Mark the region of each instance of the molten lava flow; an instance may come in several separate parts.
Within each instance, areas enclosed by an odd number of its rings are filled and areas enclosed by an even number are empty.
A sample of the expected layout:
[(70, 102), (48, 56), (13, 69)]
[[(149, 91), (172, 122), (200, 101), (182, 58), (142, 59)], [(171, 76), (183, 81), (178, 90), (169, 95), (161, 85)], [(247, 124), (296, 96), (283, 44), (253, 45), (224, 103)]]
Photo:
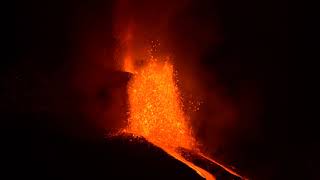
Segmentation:
[(139, 136), (142, 136), (152, 143), (161, 148), (169, 154), (196, 171), (198, 174), (207, 179), (215, 179), (211, 174), (183, 158), (175, 149), (181, 147), (189, 149), (195, 149), (196, 147), (195, 141), (190, 127), (186, 117), (182, 109), (182, 103), (178, 88), (176, 84), (174, 69), (169, 58), (154, 57), (151, 53), (149, 53), (143, 63), (135, 66), (136, 62), (134, 62), (131, 54), (127, 55), (124, 62), (124, 70), (134, 73), (132, 79), (129, 83), (128, 90), (130, 111), (127, 128), (123, 131)]
[(210, 161), (218, 165), (228, 172), (236, 177), (238, 177), (242, 179), (246, 179), (242, 177), (238, 174), (232, 170), (221, 164), (207, 156), (201, 153), (200, 152), (200, 156), (208, 160), (209, 161)]

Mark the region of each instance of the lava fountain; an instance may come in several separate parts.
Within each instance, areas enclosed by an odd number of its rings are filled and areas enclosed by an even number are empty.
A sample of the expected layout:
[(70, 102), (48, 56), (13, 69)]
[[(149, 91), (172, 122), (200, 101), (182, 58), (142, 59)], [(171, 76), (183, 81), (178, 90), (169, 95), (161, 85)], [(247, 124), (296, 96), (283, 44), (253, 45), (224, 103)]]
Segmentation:
[(175, 147), (182, 147), (190, 149), (195, 147), (195, 143), (191, 129), (186, 119), (183, 111), (178, 88), (175, 82), (175, 75), (173, 66), (170, 62), (169, 57), (163, 60), (150, 56), (145, 65), (133, 72), (133, 79), (129, 82), (128, 93), (129, 97), (130, 111), (127, 130), (134, 134), (140, 135), (146, 138), (151, 142), (158, 145), (174, 148)]
[[(174, 67), (173, 55), (165, 48), (168, 43), (166, 40), (165, 30), (166, 24), (162, 23), (155, 24), (149, 22), (150, 26), (139, 18), (137, 17), (138, 11), (135, 13), (131, 12), (130, 3), (127, 1), (121, 1), (115, 15), (117, 24), (115, 31), (120, 44), (119, 51), (116, 51), (116, 57), (119, 61), (121, 65), (121, 69), (126, 72), (130, 72), (132, 75), (127, 87), (129, 105), (128, 120), (127, 125), (121, 132), (132, 134), (136, 136), (144, 137), (149, 142), (160, 148), (179, 161), (187, 165), (205, 179), (216, 179), (215, 174), (208, 167), (215, 167), (212, 169), (222, 169), (237, 178), (240, 177), (235, 173), (203, 155), (200, 151), (196, 140), (193, 133), (189, 118), (184, 111), (181, 94), (178, 87), (178, 83), (177, 73)], [(192, 160), (197, 159), (204, 163), (200, 164)], [(159, 22), (167, 22), (165, 21), (156, 21)]]
[(186, 119), (188, 119), (184, 113), (181, 98), (178, 87), (176, 83), (176, 74), (171, 60), (169, 56), (156, 56), (157, 46), (153, 41), (150, 48), (147, 48), (146, 52), (143, 58), (138, 61), (131, 52), (130, 48), (127, 47), (127, 52), (124, 59), (124, 71), (130, 72), (134, 75), (128, 85), (129, 107), (130, 111), (129, 114), (128, 125), (124, 131), (124, 132), (133, 134), (137, 136), (141, 136), (145, 138), (150, 142), (159, 147), (178, 160), (184, 163), (196, 171), (198, 174), (207, 179), (215, 179), (211, 174), (183, 158), (176, 150), (178, 148), (182, 148), (195, 150), (197, 147), (193, 136), (191, 127)]

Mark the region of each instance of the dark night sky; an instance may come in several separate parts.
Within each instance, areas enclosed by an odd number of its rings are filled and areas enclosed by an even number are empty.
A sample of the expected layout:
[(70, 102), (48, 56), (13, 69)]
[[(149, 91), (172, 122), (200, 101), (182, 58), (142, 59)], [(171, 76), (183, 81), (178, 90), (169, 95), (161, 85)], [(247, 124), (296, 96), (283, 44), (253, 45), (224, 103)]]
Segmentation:
[[(95, 126), (101, 122), (89, 123), (87, 119), (102, 119), (103, 109), (111, 106), (112, 102), (113, 90), (119, 91), (127, 79), (112, 72), (115, 68), (113, 59), (104, 64), (103, 59), (112, 59), (116, 43), (113, 33), (112, 1), (94, 0), (89, 2), (71, 1), (17, 1), (7, 7), (11, 10), (5, 22), (9, 33), (2, 34), (4, 38), (5, 49), (1, 63), (1, 99), (0, 107), (3, 114), (1, 119), (3, 124), (14, 124), (15, 130), (28, 127), (38, 123), (40, 119), (45, 119), (45, 124), (55, 131), (59, 131), (60, 127), (68, 132), (73, 128), (76, 137), (81, 138), (77, 134), (99, 134), (101, 130)], [(242, 111), (250, 111), (255, 106), (260, 106), (259, 113), (255, 115), (254, 136), (249, 133), (242, 135), (236, 134), (228, 139), (232, 142), (224, 144), (222, 158), (231, 163), (253, 179), (277, 179), (288, 174), (292, 166), (292, 157), (296, 156), (291, 147), (289, 140), (288, 97), (288, 2), (284, 0), (279, 1), (271, 0), (256, 1), (252, 0), (237, 1), (231, 0), (216, 0), (212, 3), (208, 0), (193, 2), (196, 12), (191, 14), (194, 18), (204, 17), (207, 22), (213, 21), (218, 24), (219, 34), (223, 39), (217, 45), (206, 47), (206, 51), (202, 54), (199, 67), (208, 72), (214, 71), (220, 84), (226, 89), (226, 93), (243, 107)], [(240, 126), (243, 134), (250, 126), (246, 126), (246, 114), (240, 117)], [(255, 103), (251, 104), (249, 99), (247, 103), (242, 98), (252, 98)], [(28, 120), (29, 124), (25, 122), (21, 123), (21, 119)], [(201, 14), (197, 17), (197, 12), (208, 12)], [(254, 101), (257, 95), (260, 101)], [(89, 62), (93, 57), (95, 62)], [(122, 117), (112, 117), (116, 119)]]

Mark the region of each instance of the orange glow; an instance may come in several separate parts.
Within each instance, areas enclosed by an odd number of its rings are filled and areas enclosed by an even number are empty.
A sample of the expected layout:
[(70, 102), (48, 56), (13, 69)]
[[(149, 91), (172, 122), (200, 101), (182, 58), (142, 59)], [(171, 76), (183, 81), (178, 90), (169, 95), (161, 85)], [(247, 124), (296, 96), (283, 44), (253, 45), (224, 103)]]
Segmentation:
[[(169, 28), (170, 23), (169, 19), (175, 15), (183, 6), (180, 1), (172, 2), (163, 4), (162, 1), (142, 1), (137, 4), (127, 0), (122, 1), (117, 1), (114, 16), (115, 23), (114, 32), (115, 36), (118, 40), (119, 46), (115, 54), (115, 58), (120, 59), (121, 70), (132, 73), (132, 75), (127, 87), (129, 105), (128, 120), (127, 125), (121, 132), (132, 134), (134, 136), (141, 136), (151, 143), (160, 148), (173, 157), (191, 168), (204, 178), (211, 180), (216, 179), (213, 175), (204, 169), (211, 169), (205, 166), (202, 168), (192, 163), (192, 157), (188, 160), (179, 149), (183, 148), (201, 155), (197, 142), (194, 137), (189, 119), (184, 110), (182, 99), (177, 83), (177, 78), (171, 53), (167, 53), (175, 43), (171, 42)], [(198, 110), (198, 103), (194, 104), (192, 102), (186, 106)], [(153, 39), (159, 39), (165, 44), (161, 50), (159, 41), (149, 41)], [(202, 155), (205, 159), (211, 160)], [(182, 4), (187, 4), (187, 1)]]
[(141, 135), (153, 143), (159, 145), (173, 148), (176, 147), (182, 147), (190, 149), (194, 147), (194, 141), (191, 130), (187, 122), (181, 107), (181, 103), (178, 89), (175, 83), (173, 66), (167, 59), (162, 62), (159, 60), (151, 57), (145, 65), (135, 71), (132, 81), (129, 84), (128, 90), (130, 107), (130, 115), (128, 123), (128, 131), (137, 135)]
[(125, 71), (133, 73), (133, 76), (128, 85), (129, 107), (130, 111), (129, 113), (128, 126), (124, 131), (138, 136), (142, 136), (155, 145), (161, 148), (166, 152), (178, 160), (182, 162), (197, 172), (198, 174), (207, 179), (215, 179), (213, 175), (203, 169), (184, 159), (175, 149), (179, 147), (190, 149), (197, 149), (196, 144), (193, 136), (191, 127), (188, 122), (188, 119), (184, 113), (182, 107), (183, 107), (179, 90), (177, 86), (174, 68), (169, 57), (153, 56), (153, 49), (148, 50), (143, 59), (138, 60), (133, 57), (128, 39), (125, 44), (127, 49), (126, 55), (124, 59), (123, 68)]

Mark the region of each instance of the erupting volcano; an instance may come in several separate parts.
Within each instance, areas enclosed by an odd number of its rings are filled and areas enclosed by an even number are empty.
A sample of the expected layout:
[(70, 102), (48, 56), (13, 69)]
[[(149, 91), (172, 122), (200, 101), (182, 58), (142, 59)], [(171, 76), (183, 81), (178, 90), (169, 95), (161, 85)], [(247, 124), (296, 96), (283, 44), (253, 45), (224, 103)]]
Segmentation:
[[(213, 175), (206, 170), (196, 165), (182, 155), (191, 156), (191, 152), (196, 152), (196, 154), (201, 154), (197, 146), (197, 143), (193, 135), (191, 126), (186, 115), (183, 110), (182, 98), (177, 85), (177, 74), (175, 70), (170, 56), (164, 56), (158, 53), (158, 47), (160, 43), (151, 42), (150, 48), (145, 48), (144, 54), (141, 58), (136, 58), (130, 47), (130, 38), (126, 43), (126, 53), (124, 57), (123, 70), (132, 73), (132, 78), (128, 85), (129, 107), (129, 111), (128, 126), (122, 131), (125, 133), (130, 133), (136, 136), (141, 136), (147, 139), (148, 141), (164, 150), (167, 153), (196, 171), (201, 177), (208, 179), (216, 179)], [(199, 158), (217, 164), (216, 162), (207, 158), (203, 155), (198, 155)], [(237, 177), (238, 175), (220, 165), (217, 165), (226, 170)], [(181, 153), (183, 149), (185, 153)]]
[(146, 58), (138, 65), (133, 60), (132, 55), (128, 54), (125, 60), (124, 70), (133, 73), (133, 77), (128, 88), (130, 111), (129, 115), (128, 126), (124, 131), (136, 135), (145, 137), (149, 141), (164, 150), (168, 153), (197, 171), (200, 175), (209, 179), (214, 179), (211, 174), (187, 161), (176, 152), (176, 148), (180, 147), (188, 149), (195, 149), (196, 147), (195, 141), (193, 137), (192, 132), (182, 108), (181, 98), (175, 80), (175, 76), (174, 69), (169, 57), (156, 57), (152, 54), (155, 46), (150, 51), (149, 49)]
[[(184, 104), (182, 94), (179, 88), (178, 72), (174, 65), (177, 60), (169, 46), (172, 44), (167, 32), (169, 13), (175, 13), (176, 8), (172, 7), (159, 14), (152, 13), (152, 9), (157, 9), (155, 5), (146, 1), (144, 7), (128, 1), (120, 1), (115, 12), (115, 33), (119, 43), (119, 46), (116, 52), (116, 59), (120, 62), (121, 70), (130, 73), (131, 77), (128, 83), (127, 89), (128, 99), (128, 119), (126, 127), (121, 130), (121, 133), (136, 137), (142, 137), (150, 143), (158, 147), (168, 154), (192, 169), (202, 177), (206, 179), (241, 179), (241, 177), (235, 173), (203, 155), (200, 150), (199, 145), (193, 132), (191, 122), (185, 107), (189, 107), (189, 104)], [(146, 20), (143, 18), (145, 14), (152, 15)], [(160, 6), (165, 9), (168, 6)]]
[(124, 70), (133, 72), (133, 78), (129, 84), (128, 91), (129, 97), (130, 111), (128, 123), (128, 127), (123, 131), (135, 134), (136, 135), (145, 137), (149, 141), (164, 150), (168, 153), (197, 171), (200, 175), (209, 179), (215, 179), (209, 173), (187, 161), (176, 152), (176, 148), (182, 147), (188, 149), (196, 149), (195, 141), (192, 135), (192, 131), (187, 121), (183, 111), (179, 91), (175, 81), (175, 76), (174, 69), (169, 57), (156, 57), (152, 54), (152, 50), (149, 50), (146, 56), (145, 62), (138, 66), (133, 62), (132, 55), (128, 54), (124, 64), (125, 64)]
[[(205, 180), (284, 179), (317, 179), (317, 142), (311, 138), (316, 131), (299, 126), (311, 126), (315, 118), (305, 118), (295, 123), (288, 116), (289, 79), (288, 16), (288, 1), (275, 1), (181, 0), (55, 0), (14, 1), (3, 8), (7, 11), (3, 27), (9, 32), (5, 33), (5, 50), (2, 54), (0, 119), (2, 176), (12, 179), (78, 179), (101, 180), (116, 179)], [(292, 131), (292, 125), (297, 125), (298, 131)], [(292, 140), (293, 135), (299, 137)]]

